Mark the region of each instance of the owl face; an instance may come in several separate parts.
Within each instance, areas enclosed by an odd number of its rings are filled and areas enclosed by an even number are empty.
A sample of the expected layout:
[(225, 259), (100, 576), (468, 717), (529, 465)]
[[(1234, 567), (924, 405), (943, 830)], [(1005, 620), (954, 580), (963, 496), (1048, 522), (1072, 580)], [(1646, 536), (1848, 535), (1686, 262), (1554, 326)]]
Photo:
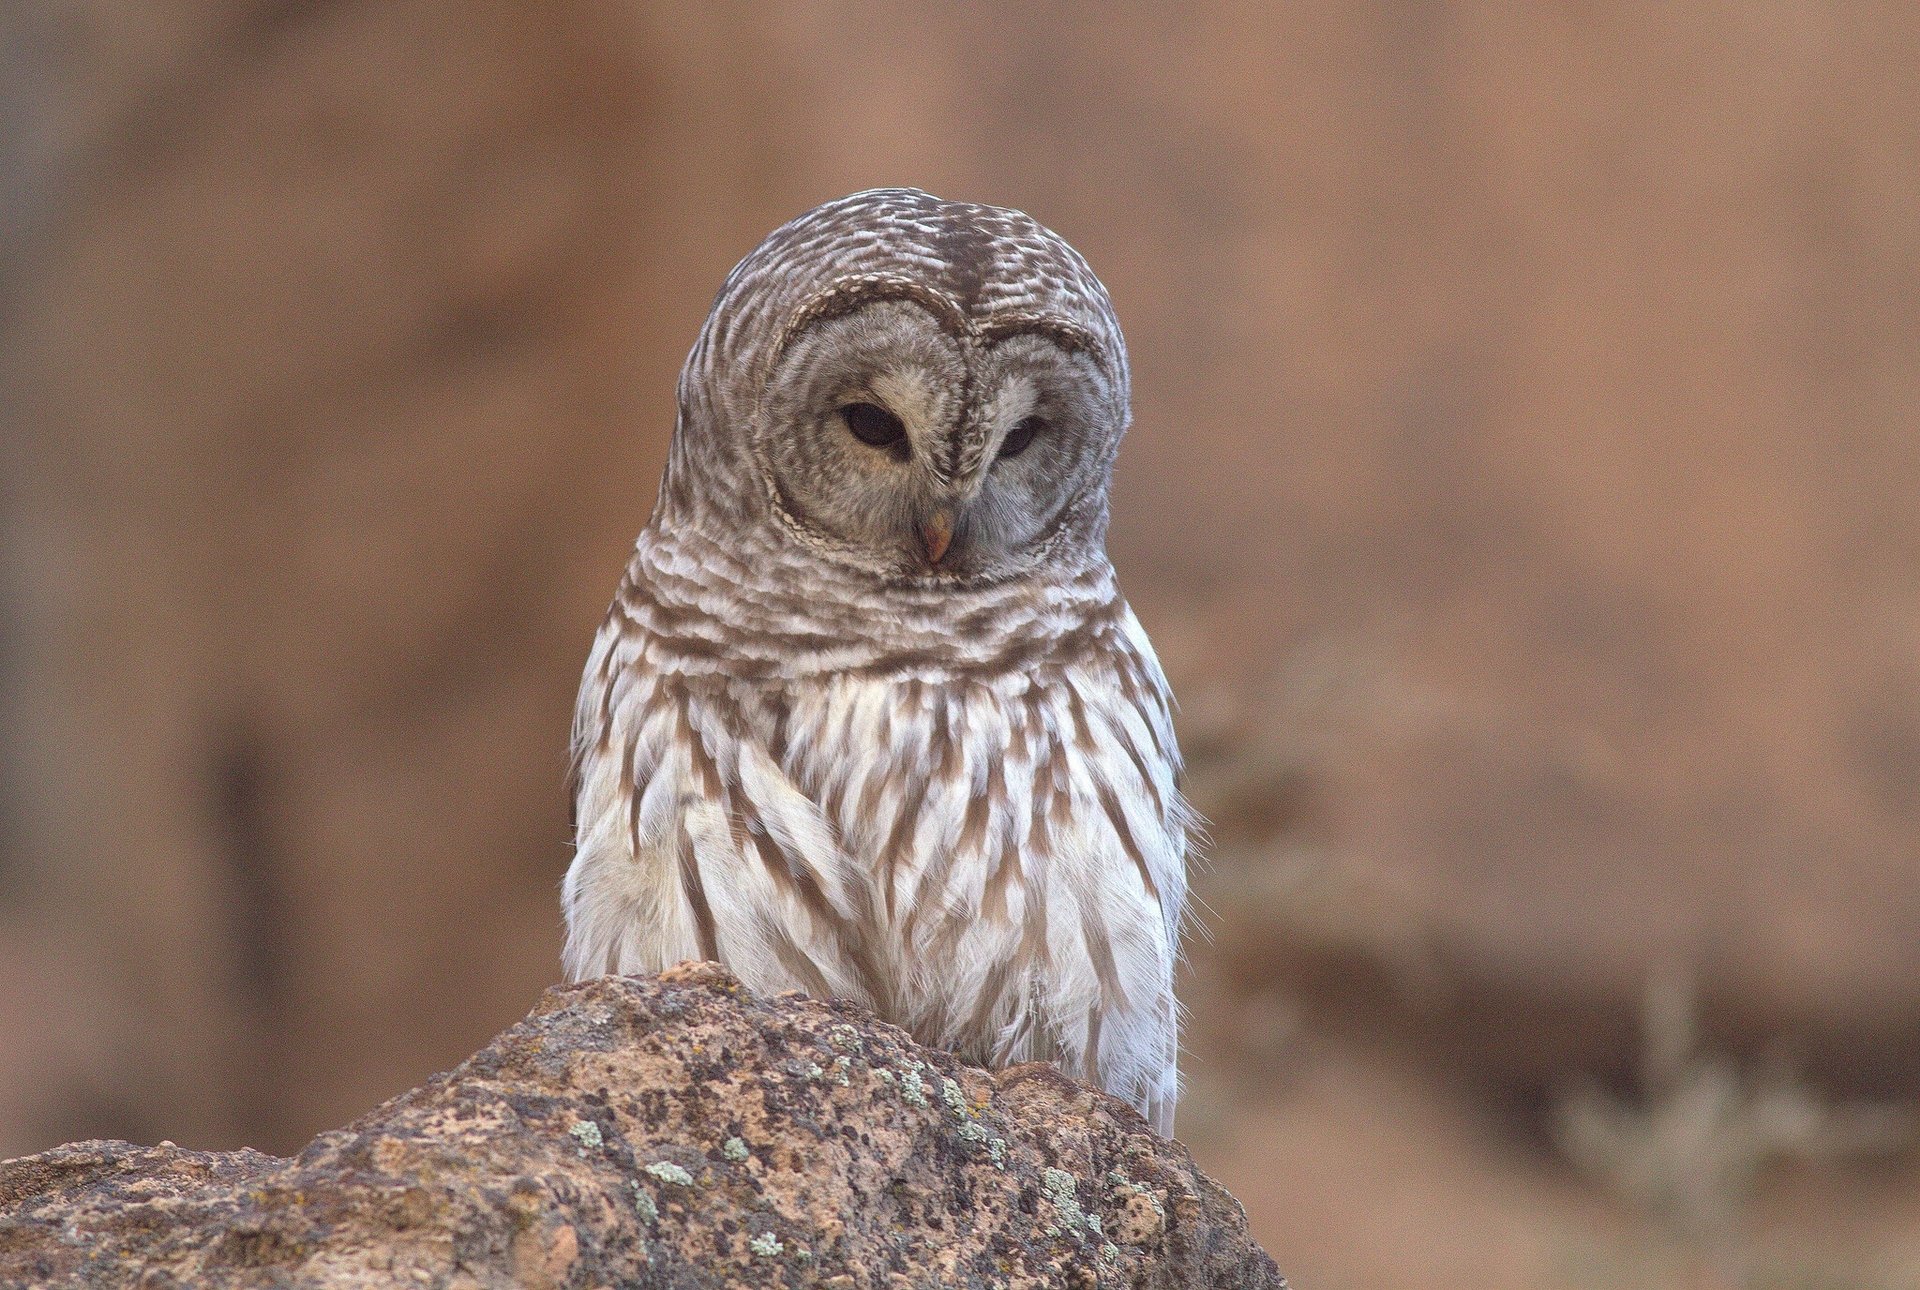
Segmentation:
[(884, 288), (847, 296), (793, 328), (777, 357), (761, 404), (759, 438), (775, 502), (799, 538), (892, 578), (997, 579), (1015, 576), (1046, 560), (1056, 544), (1084, 533), (1089, 501), (1103, 498), (1124, 404), (1094, 347), (1068, 320), (1027, 317), (988, 329), (964, 326), (956, 305), (922, 293), (890, 295)]
[(654, 524), (700, 530), (723, 549), (765, 551), (769, 541), (883, 582), (1001, 582), (1044, 568), (1063, 575), (1103, 555), (1109, 478), (1128, 419), (1128, 369), (1124, 342), (1104, 286), (1070, 245), (1020, 211), (941, 199), (914, 189), (877, 189), (826, 203), (775, 230), (727, 276), (680, 378), (679, 414)]

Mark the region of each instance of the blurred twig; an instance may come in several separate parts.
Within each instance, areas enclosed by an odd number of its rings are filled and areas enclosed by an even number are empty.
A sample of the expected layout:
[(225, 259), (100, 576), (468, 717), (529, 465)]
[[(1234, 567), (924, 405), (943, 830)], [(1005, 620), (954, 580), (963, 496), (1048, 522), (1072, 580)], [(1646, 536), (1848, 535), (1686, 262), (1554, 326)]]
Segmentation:
[(1759, 1179), (1770, 1167), (1788, 1161), (1833, 1161), (1892, 1154), (1914, 1141), (1915, 1119), (1910, 1109), (1889, 1104), (1831, 1102), (1806, 1084), (1788, 1062), (1775, 1058), (1743, 1071), (1733, 1060), (1704, 1051), (1698, 1031), (1697, 993), (1690, 973), (1670, 969), (1650, 976), (1643, 1005), (1640, 1089), (1634, 1098), (1615, 1097), (1591, 1084), (1572, 1090), (1558, 1104), (1555, 1128), (1560, 1145), (1573, 1165), (1602, 1186), (1696, 1239), (1723, 1240), (1735, 1230)]

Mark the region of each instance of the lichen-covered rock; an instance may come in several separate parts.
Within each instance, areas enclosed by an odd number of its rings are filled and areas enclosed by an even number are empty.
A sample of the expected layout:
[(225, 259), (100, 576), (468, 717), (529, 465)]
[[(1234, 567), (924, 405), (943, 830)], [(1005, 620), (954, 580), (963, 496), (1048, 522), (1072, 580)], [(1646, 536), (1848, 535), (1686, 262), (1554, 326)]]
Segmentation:
[(1241, 1206), (1197, 1170), (1184, 1147), (1154, 1135), (1131, 1109), (1040, 1064), (987, 1073), (925, 1048), (851, 1004), (750, 994), (719, 966), (704, 963), (650, 978), (612, 978), (550, 990), (533, 1013), (459, 1067), (313, 1143), (292, 1159), (91, 1141), (0, 1164), (0, 1284), (142, 1287), (302, 1286), (569, 1287), (1097, 1287), (1283, 1287), (1284, 1281), (1249, 1236)]

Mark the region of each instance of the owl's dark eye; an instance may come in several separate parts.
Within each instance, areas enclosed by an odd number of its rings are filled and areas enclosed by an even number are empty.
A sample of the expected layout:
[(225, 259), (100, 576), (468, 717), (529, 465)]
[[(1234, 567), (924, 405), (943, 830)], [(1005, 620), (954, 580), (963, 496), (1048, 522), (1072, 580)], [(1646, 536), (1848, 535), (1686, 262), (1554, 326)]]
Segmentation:
[(1002, 442), (998, 454), (998, 459), (1009, 459), (1018, 456), (1030, 446), (1036, 435), (1046, 429), (1046, 422), (1038, 417), (1028, 417), (1017, 423), (1009, 432)]
[(888, 447), (900, 444), (905, 438), (905, 428), (901, 419), (880, 406), (869, 403), (853, 403), (841, 408), (841, 416), (850, 432), (863, 443), (876, 447)]

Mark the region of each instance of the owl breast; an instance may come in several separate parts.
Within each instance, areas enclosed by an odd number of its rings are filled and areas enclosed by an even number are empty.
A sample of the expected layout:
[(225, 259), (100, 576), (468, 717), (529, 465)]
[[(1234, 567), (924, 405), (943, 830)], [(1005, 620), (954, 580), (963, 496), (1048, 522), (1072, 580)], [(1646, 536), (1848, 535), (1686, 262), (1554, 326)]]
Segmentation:
[(990, 1066), (1047, 1057), (1155, 1114), (1172, 1104), (1177, 1029), (1171, 981), (1184, 893), (1185, 821), (1164, 683), (1139, 625), (1116, 597), (1109, 612), (1006, 665), (933, 669), (884, 660), (790, 677), (666, 665), (661, 644), (639, 619), (610, 618), (589, 667), (579, 718), (578, 851), (567, 880), (570, 974), (656, 971), (688, 958), (722, 959), (751, 987), (855, 998), (926, 1042)]

